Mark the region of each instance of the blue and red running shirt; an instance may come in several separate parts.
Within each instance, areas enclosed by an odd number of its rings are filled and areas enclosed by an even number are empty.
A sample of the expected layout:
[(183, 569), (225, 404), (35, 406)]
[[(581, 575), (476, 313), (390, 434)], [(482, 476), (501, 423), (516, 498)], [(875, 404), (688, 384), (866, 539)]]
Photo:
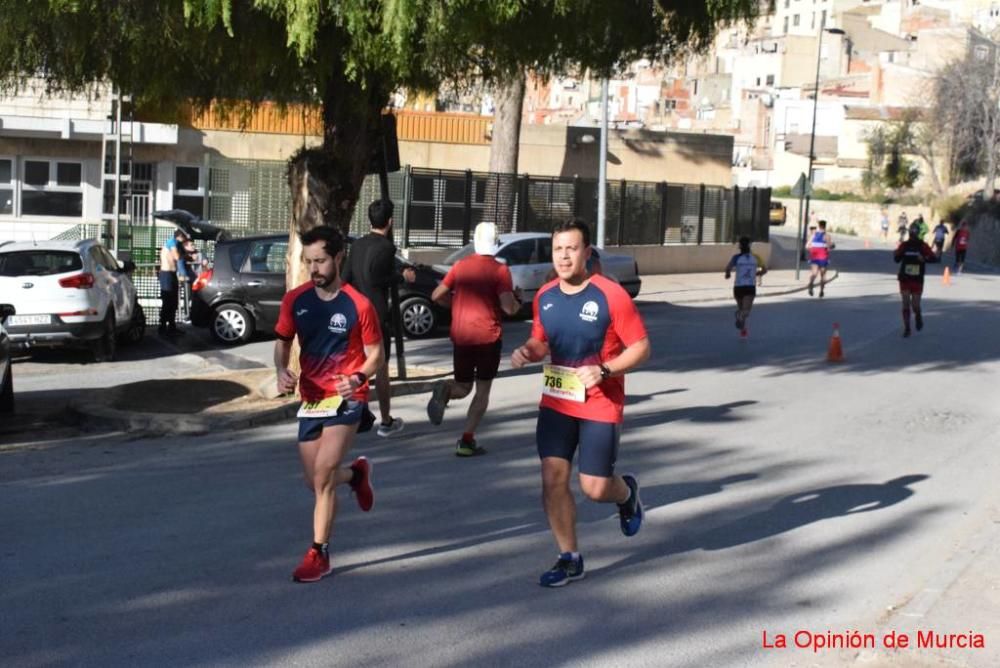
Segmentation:
[[(561, 292), (558, 278), (546, 284), (536, 294), (533, 306), (534, 316), (531, 337), (548, 344), (552, 364), (574, 368), (587, 365), (598, 365), (616, 357), (626, 348), (648, 336), (644, 324), (632, 300), (620, 285), (600, 275), (592, 275), (584, 290), (572, 295)], [(625, 397), (624, 377), (618, 376), (607, 379), (587, 390), (585, 402), (579, 402), (543, 395), (540, 405), (569, 416), (600, 422), (622, 423)]]
[[(275, 334), (283, 340), (292, 340), (297, 334), (301, 348), (299, 360), (301, 369), (299, 387), (303, 401), (309, 402), (318, 401), (337, 393), (335, 388), (338, 375), (349, 375), (360, 371), (366, 359), (364, 346), (381, 343), (381, 334), (378, 316), (371, 302), (349, 284), (343, 284), (339, 293), (330, 301), (320, 300), (311, 281), (286, 293), (282, 299)], [(351, 399), (367, 402), (368, 382), (357, 388)]]

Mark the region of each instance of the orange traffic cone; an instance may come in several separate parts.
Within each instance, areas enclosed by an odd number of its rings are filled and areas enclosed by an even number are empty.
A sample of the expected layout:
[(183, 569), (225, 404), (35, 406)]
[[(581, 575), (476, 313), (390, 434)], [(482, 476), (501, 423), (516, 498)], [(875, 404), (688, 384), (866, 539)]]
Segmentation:
[(864, 240), (864, 248), (866, 249), (870, 249), (870, 242), (868, 238), (866, 237)]
[(945, 285), (951, 285), (951, 276), (949, 267), (945, 266), (942, 278), (942, 283)]
[(833, 323), (833, 331), (828, 348), (827, 361), (832, 362), (839, 362), (844, 361), (844, 359), (838, 323)]

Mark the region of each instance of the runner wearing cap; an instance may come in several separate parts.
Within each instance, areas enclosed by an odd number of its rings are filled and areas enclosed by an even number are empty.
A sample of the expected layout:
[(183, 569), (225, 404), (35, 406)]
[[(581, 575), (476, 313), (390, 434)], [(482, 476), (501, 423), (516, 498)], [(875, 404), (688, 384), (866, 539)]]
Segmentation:
[(456, 445), (456, 455), (465, 457), (484, 454), (485, 450), (476, 441), (475, 432), (487, 409), (492, 382), (498, 371), (502, 347), (501, 310), (510, 315), (517, 313), (521, 306), (514, 294), (509, 268), (494, 258), (497, 248), (497, 231), (494, 223), (480, 223), (474, 230), (474, 252), (453, 265), (431, 296), (434, 301), (452, 307), (450, 334), (453, 345), (454, 380), (442, 380), (435, 384), (426, 410), (432, 424), (439, 425), (449, 400), (467, 397), (475, 384), (475, 393), (468, 409), (464, 430)]

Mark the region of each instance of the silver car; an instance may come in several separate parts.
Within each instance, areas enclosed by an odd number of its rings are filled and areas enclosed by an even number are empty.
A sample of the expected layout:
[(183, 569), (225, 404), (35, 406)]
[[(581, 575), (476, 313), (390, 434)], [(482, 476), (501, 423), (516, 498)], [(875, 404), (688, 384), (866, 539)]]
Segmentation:
[[(500, 235), (496, 257), (510, 268), (514, 287), (522, 290), (524, 304), (530, 304), (539, 288), (544, 284), (548, 275), (553, 268), (552, 257), (552, 239), (549, 233), (513, 233)], [(637, 264), (632, 256), (612, 254), (602, 249), (599, 253), (603, 274), (619, 283), (633, 299), (640, 292), (641, 284)], [(434, 268), (445, 273), (457, 261), (473, 253), (473, 244), (470, 243), (455, 252)]]

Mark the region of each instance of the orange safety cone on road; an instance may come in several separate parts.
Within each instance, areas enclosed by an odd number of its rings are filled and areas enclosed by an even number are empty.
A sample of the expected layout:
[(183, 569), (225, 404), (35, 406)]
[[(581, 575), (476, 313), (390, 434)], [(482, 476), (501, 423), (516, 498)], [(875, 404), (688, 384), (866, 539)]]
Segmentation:
[(841, 339), (839, 329), (839, 323), (833, 323), (833, 331), (828, 348), (827, 361), (832, 362), (839, 362), (844, 361)]
[(945, 266), (942, 277), (942, 283), (945, 285), (951, 285), (951, 279), (950, 268), (947, 266)]
[(865, 236), (864, 243), (864, 248), (866, 249), (870, 249), (870, 242), (868, 238), (866, 237)]

